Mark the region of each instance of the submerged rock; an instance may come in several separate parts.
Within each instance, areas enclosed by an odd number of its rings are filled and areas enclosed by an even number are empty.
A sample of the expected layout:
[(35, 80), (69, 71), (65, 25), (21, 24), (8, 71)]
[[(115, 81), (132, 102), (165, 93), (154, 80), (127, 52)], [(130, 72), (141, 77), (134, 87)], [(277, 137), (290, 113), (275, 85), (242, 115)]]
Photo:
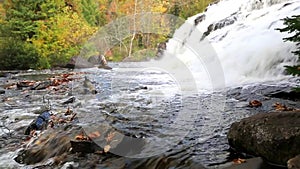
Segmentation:
[(280, 91), (272, 94), (270, 94), (266, 96), (272, 97), (279, 98), (283, 99), (296, 101), (300, 101), (300, 92), (294, 91)]
[(74, 103), (76, 99), (75, 97), (72, 97), (68, 99), (61, 104), (67, 104)]
[(230, 128), (228, 134), (228, 140), (231, 147), (240, 152), (244, 152), (251, 155), (260, 156), (272, 163), (286, 166), (288, 160), (294, 157), (300, 153), (300, 109), (295, 111), (283, 111), (257, 114), (251, 117), (243, 119), (239, 122), (233, 123)]
[(5, 94), (5, 90), (1, 90), (0, 88), (0, 94)]
[[(27, 145), (26, 148), (20, 151), (15, 159), (16, 162), (23, 164), (35, 164), (49, 159), (50, 158), (61, 155), (64, 153), (69, 152), (71, 147), (70, 139), (71, 137), (70, 136), (72, 132), (67, 132), (63, 130), (53, 131), (55, 130), (46, 130), (42, 135), (35, 140), (31, 140)], [(74, 132), (74, 129), (70, 130)]]

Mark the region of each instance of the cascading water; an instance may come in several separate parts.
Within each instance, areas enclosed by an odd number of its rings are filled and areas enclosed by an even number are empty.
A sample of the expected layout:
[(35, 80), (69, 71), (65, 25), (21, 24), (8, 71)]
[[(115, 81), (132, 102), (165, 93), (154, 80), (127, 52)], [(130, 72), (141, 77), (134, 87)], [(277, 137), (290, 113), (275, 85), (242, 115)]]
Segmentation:
[[(284, 27), (282, 19), (291, 16), (300, 14), (300, 2), (297, 0), (223, 0), (208, 7), (206, 12), (196, 15), (188, 19), (185, 24), (176, 31), (174, 38), (169, 41), (167, 45), (166, 56), (175, 56), (181, 60), (191, 71), (199, 87), (207, 89), (218, 87), (232, 86), (265, 81), (281, 80), (288, 77), (284, 73), (284, 66), (295, 64), (298, 58), (291, 53), (295, 48), (295, 44), (288, 42), (284, 42), (283, 37), (292, 36), (281, 32), (275, 29)], [(225, 82), (222, 86), (221, 79), (214, 81), (219, 76), (224, 76)], [(219, 72), (215, 72), (217, 68)]]

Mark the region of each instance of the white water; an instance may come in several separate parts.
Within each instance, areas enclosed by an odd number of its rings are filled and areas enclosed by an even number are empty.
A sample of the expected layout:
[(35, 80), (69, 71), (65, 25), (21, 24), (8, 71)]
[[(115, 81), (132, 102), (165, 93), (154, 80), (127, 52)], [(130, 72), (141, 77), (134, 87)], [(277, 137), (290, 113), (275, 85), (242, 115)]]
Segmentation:
[[(295, 44), (289, 42), (285, 42), (281, 39), (290, 35), (286, 33), (282, 33), (275, 29), (284, 27), (282, 19), (288, 16), (296, 15), (300, 14), (300, 0), (221, 0), (219, 3), (209, 6), (206, 12), (194, 16), (188, 19), (185, 24), (175, 32), (174, 38), (168, 42), (165, 54), (165, 58), (175, 57), (180, 59), (192, 73), (198, 87), (208, 89), (240, 85), (259, 82), (270, 81), (276, 81), (285, 79), (290, 76), (284, 75), (284, 65), (291, 65), (296, 63), (297, 57), (290, 53), (295, 49)], [(234, 23), (213, 31), (202, 41), (200, 40), (210, 24), (223, 23), (221, 20), (228, 18), (227, 22), (234, 21)], [(204, 14), (206, 18), (195, 27), (194, 20)]]

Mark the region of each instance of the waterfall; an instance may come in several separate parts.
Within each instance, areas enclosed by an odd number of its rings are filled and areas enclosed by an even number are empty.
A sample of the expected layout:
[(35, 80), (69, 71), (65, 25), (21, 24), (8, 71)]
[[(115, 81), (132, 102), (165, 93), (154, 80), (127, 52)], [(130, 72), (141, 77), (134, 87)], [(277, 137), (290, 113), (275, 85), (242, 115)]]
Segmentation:
[(170, 59), (175, 57), (185, 64), (193, 75), (198, 87), (208, 89), (212, 88), (233, 86), (259, 82), (284, 80), (291, 76), (285, 74), (285, 65), (294, 65), (297, 61), (297, 57), (290, 52), (296, 49), (296, 44), (289, 42), (284, 42), (283, 38), (291, 35), (279, 32), (275, 29), (284, 27), (282, 19), (286, 17), (300, 14), (300, 0), (222, 0), (210, 6), (204, 12), (191, 17), (176, 31), (173, 38), (169, 40), (165, 53), (165, 57)]

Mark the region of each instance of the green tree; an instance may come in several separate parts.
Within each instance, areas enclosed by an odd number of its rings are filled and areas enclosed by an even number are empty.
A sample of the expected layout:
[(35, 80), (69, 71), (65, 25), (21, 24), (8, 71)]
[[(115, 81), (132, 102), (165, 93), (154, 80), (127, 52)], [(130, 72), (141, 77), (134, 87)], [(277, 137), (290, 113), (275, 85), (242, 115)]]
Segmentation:
[(297, 48), (296, 50), (291, 53), (293, 53), (299, 57), (298, 62), (298, 64), (293, 66), (286, 66), (288, 73), (289, 73), (295, 76), (299, 76), (300, 74), (300, 36), (300, 15), (295, 16), (284, 18), (284, 23), (286, 27), (279, 29), (278, 30), (282, 32), (287, 32), (293, 34), (292, 36), (284, 38), (285, 41), (288, 41), (295, 42), (297, 46)]
[[(288, 41), (295, 42), (297, 46), (297, 49), (291, 53), (294, 53), (297, 57), (298, 55), (298, 62), (296, 65), (292, 66), (285, 66), (288, 73), (289, 73), (295, 76), (299, 76), (300, 74), (300, 15), (295, 15), (297, 16), (288, 17), (284, 19), (284, 23), (286, 27), (279, 29), (278, 30), (282, 32), (287, 32), (291, 34), (292, 34), (292, 36), (284, 38), (285, 41)], [(300, 92), (300, 87), (296, 87), (298, 88), (295, 88), (295, 91)]]
[(37, 49), (39, 53), (41, 58), (46, 58), (51, 66), (61, 66), (68, 62), (71, 57), (79, 54), (81, 46), (90, 36), (96, 32), (97, 28), (89, 26), (89, 24), (79, 14), (68, 7), (64, 7), (63, 12), (56, 15), (48, 20), (43, 20), (39, 21), (38, 26), (39, 28), (37, 34), (32, 38), (30, 40)]
[(1, 27), (0, 25), (1, 43), (0, 60), (7, 62), (5, 67), (0, 67), (3, 69), (16, 69), (39, 68), (47, 68), (51, 66), (46, 59), (40, 56), (40, 54), (33, 43), (32, 43), (31, 39), (36, 36), (39, 30), (39, 22), (47, 20), (52, 17), (59, 13), (61, 8), (64, 4), (63, 0), (58, 1), (58, 0), (6, 0), (4, 3), (5, 15), (2, 22)]
[(14, 39), (8, 39), (6, 38), (5, 40), (1, 39), (0, 52), (0, 68), (4, 70), (21, 69), (23, 69), (36, 68), (36, 64), (37, 64), (39, 60), (37, 51), (36, 50), (33, 46), (28, 43), (23, 43), (22, 41)]
[(6, 14), (5, 19), (6, 23), (3, 25), (5, 32), (4, 32), (6, 36), (17, 38), (23, 41), (25, 41), (33, 37), (36, 33), (38, 28), (37, 21), (49, 19), (49, 18), (55, 16), (59, 12), (62, 5), (63, 5), (63, 1), (49, 0), (13, 0), (7, 1), (3, 4), (6, 10)]
[(81, 1), (82, 7), (82, 13), (84, 18), (91, 26), (95, 26), (102, 25), (104, 22), (105, 24), (104, 19), (102, 15), (102, 19), (100, 13), (98, 6), (99, 6), (95, 0), (83, 0)]
[[(13, 66), (8, 69), (17, 69), (38, 68), (36, 69), (48, 68), (52, 66), (63, 65), (73, 56), (77, 55), (79, 53), (81, 45), (96, 31), (96, 27), (90, 26), (98, 24), (98, 15), (95, 8), (97, 8), (96, 3), (91, 4), (83, 3), (81, 2), (93, 2), (89, 0), (6, 0), (4, 4), (5, 14), (1, 21), (0, 31), (2, 39), (0, 42), (0, 59), (5, 60), (7, 67), (0, 67), (7, 70), (9, 65)], [(27, 57), (31, 61), (30, 63), (25, 61)], [(16, 66), (16, 61), (17, 63), (24, 66)], [(11, 42), (3, 43), (10, 40)], [(19, 45), (14, 45), (15, 43)]]

